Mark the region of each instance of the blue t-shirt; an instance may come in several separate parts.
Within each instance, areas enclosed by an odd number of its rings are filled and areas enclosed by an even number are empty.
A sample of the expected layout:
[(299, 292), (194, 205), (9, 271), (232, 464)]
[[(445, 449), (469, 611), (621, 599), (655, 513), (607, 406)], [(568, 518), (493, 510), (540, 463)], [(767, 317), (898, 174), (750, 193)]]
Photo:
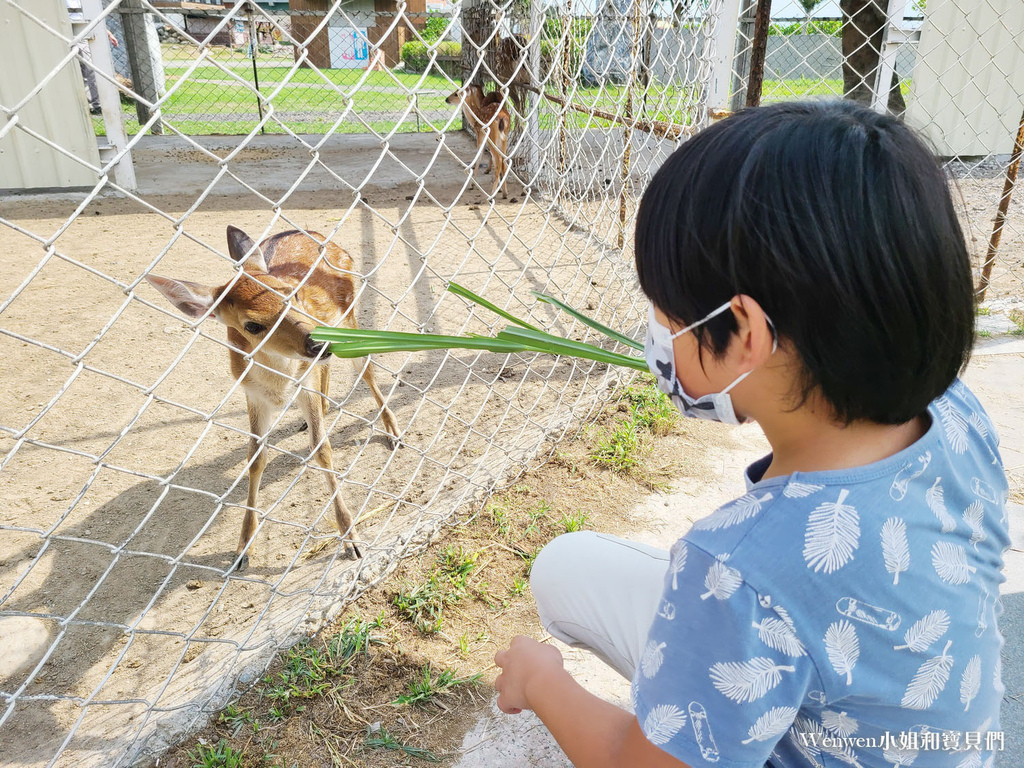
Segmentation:
[(959, 381), (929, 407), (932, 425), (916, 444), (880, 462), (856, 468), (761, 479), (771, 460), (770, 455), (747, 469), (748, 493), (695, 524), (673, 547), (663, 595), (632, 685), (635, 713), (649, 741), (690, 765), (727, 768), (863, 766), (867, 768), (980, 768), (991, 765), (999, 734), (999, 707), (1003, 691), (999, 661), (1002, 638), (996, 626), (1003, 551), (1009, 546), (1005, 509), (1008, 489), (993, 425), (973, 394)]

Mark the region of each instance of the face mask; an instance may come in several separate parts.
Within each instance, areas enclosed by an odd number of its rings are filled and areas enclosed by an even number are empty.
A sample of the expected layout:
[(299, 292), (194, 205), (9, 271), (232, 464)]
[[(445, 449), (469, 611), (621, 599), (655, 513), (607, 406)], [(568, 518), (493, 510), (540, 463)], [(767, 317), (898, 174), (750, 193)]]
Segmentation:
[[(657, 321), (653, 305), (649, 305), (647, 334), (645, 344), (645, 358), (651, 373), (655, 376), (659, 389), (669, 397), (681, 413), (686, 416), (730, 424), (739, 424), (747, 420), (739, 418), (735, 412), (729, 392), (752, 372), (747, 372), (741, 375), (719, 393), (713, 393), (694, 399), (684, 392), (675, 371), (674, 364), (674, 339), (705, 323), (728, 310), (732, 302), (727, 302), (701, 319), (675, 333)], [(777, 348), (774, 326), (766, 316), (773, 335), (773, 354)]]

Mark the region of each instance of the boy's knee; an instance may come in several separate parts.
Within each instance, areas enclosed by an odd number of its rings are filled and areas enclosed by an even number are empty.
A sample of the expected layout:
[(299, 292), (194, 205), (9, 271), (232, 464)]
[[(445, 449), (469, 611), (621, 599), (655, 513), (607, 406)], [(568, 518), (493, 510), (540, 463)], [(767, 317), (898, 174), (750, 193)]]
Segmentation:
[(530, 585), (541, 616), (545, 615), (545, 606), (550, 606), (558, 594), (573, 589), (573, 584), (582, 577), (587, 563), (593, 563), (593, 556), (586, 553), (598, 536), (590, 530), (560, 535), (543, 547), (535, 559), (530, 572)]

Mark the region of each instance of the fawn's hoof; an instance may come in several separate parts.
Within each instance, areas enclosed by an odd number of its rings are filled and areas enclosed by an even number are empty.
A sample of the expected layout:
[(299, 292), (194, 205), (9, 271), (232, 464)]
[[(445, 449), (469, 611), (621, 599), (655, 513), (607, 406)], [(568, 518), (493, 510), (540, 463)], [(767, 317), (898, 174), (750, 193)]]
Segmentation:
[(240, 572), (246, 570), (249, 564), (249, 554), (243, 554), (236, 564), (234, 568), (235, 571)]
[(308, 422), (303, 421), (298, 431), (300, 432), (304, 432), (308, 430), (309, 426)]
[(362, 554), (358, 546), (355, 541), (350, 541), (349, 544), (354, 554), (357, 559), (362, 559)]

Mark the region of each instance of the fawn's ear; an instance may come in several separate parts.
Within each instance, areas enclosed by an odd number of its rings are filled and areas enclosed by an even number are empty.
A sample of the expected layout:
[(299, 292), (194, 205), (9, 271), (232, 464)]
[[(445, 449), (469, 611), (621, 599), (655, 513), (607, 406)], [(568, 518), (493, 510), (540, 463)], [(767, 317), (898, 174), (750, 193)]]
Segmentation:
[(179, 310), (192, 319), (200, 319), (209, 312), (215, 301), (217, 292), (215, 288), (197, 283), (176, 280), (155, 275), (146, 275), (146, 280), (152, 285)]
[(231, 258), (237, 262), (242, 263), (252, 271), (265, 273), (268, 271), (264, 255), (258, 245), (242, 230), (233, 226), (229, 225), (227, 231), (228, 250)]

